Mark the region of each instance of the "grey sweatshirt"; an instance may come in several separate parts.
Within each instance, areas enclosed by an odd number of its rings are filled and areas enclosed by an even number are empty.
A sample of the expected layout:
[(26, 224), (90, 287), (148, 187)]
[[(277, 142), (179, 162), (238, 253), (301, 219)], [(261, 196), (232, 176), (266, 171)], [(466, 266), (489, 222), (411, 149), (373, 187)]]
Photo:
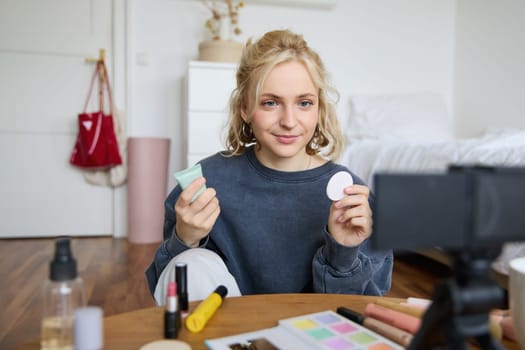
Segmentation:
[[(382, 295), (390, 289), (393, 263), (392, 251), (373, 251), (368, 240), (357, 247), (346, 247), (336, 242), (326, 230), (331, 201), (326, 197), (326, 185), (332, 175), (347, 168), (331, 162), (310, 170), (291, 172), (284, 172), (267, 168), (258, 161), (252, 147), (240, 156), (226, 157), (219, 153), (200, 161), (207, 186), (216, 190), (221, 212), (210, 234), (200, 242), (200, 247), (209, 249), (221, 256), (230, 272), (235, 278), (242, 294), (315, 292), (324, 293)], [(145, 273), (152, 294), (162, 271), (173, 257), (189, 248), (178, 239), (175, 230), (176, 217), (174, 205), (182, 191), (177, 185), (165, 200), (164, 241), (158, 249), (152, 263)], [(362, 180), (353, 173), (354, 183), (363, 184)], [(373, 202), (373, 193), (368, 201)]]

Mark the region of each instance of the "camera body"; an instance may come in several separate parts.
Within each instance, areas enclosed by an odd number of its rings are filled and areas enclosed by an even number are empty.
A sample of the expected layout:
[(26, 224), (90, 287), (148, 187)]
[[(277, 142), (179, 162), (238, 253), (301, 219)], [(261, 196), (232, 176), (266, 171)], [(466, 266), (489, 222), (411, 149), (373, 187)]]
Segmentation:
[(463, 250), (480, 250), (502, 246), (504, 242), (525, 241), (525, 167), (453, 166), (444, 173), (438, 174), (378, 173), (374, 176), (375, 192), (376, 197), (373, 206), (374, 232), (371, 237), (372, 246), (376, 249), (411, 250), (436, 247), (454, 251)]

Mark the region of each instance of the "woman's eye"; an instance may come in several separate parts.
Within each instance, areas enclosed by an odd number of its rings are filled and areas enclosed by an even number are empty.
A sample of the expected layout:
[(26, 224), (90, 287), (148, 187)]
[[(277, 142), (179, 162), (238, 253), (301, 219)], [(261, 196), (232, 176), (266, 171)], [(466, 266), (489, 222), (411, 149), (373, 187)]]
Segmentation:
[(263, 101), (262, 104), (265, 107), (273, 107), (277, 105), (276, 101), (272, 100), (265, 100), (267, 101)]
[(304, 101), (300, 101), (299, 105), (302, 107), (308, 107), (313, 105), (313, 102), (309, 100), (302, 100)]

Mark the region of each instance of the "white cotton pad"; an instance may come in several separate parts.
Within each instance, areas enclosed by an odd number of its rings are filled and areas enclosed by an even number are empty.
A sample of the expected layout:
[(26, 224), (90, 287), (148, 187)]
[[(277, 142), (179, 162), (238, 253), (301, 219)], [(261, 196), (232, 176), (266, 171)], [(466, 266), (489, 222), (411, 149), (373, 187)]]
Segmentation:
[(353, 185), (353, 179), (350, 173), (344, 171), (340, 171), (333, 175), (330, 179), (327, 185), (326, 192), (327, 196), (333, 201), (338, 201), (344, 197), (344, 189), (349, 186)]

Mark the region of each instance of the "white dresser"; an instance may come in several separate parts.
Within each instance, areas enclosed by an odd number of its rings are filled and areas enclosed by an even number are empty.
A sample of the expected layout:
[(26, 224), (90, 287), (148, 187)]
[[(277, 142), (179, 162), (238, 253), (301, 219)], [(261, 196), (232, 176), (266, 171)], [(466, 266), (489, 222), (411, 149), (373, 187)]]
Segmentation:
[(224, 141), (227, 132), (228, 106), (229, 98), (235, 86), (235, 76), (237, 65), (230, 63), (221, 63), (198, 61), (190, 61), (186, 80), (186, 103), (185, 124), (186, 166), (188, 167), (205, 157), (225, 149)]

